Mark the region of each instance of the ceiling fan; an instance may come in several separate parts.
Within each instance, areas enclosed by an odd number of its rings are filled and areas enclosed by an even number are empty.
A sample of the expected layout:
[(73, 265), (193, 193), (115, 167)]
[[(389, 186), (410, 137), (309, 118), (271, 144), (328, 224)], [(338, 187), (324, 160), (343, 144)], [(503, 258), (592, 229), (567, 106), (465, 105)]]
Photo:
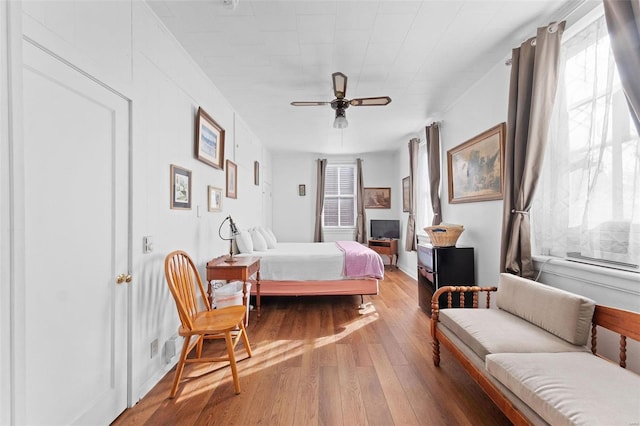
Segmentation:
[(349, 106), (383, 106), (391, 103), (391, 98), (387, 96), (364, 98), (346, 99), (347, 76), (339, 71), (332, 74), (334, 94), (336, 98), (330, 102), (314, 101), (290, 102), (294, 106), (311, 106), (330, 105), (336, 112), (335, 119), (333, 125), (334, 128), (343, 129), (348, 126), (348, 122), (346, 118), (345, 111)]

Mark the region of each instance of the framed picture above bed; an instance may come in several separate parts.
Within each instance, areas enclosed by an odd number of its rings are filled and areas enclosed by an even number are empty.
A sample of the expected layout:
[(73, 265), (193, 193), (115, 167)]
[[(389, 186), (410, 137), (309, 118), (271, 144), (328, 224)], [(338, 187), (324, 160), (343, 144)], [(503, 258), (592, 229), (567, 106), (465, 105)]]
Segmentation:
[(170, 209), (180, 209), (184, 210), (191, 209), (191, 171), (181, 167), (172, 164), (170, 167), (171, 180), (170, 187)]
[(260, 183), (259, 178), (259, 169), (260, 169), (258, 161), (254, 161), (254, 185), (259, 186)]
[(215, 122), (216, 121), (199, 106), (196, 119), (195, 146), (195, 154), (197, 159), (218, 169), (222, 169), (224, 161), (224, 148), (225, 130)]
[(208, 212), (218, 212), (222, 210), (222, 189), (208, 185)]
[(391, 209), (391, 187), (364, 187), (364, 200), (365, 208), (372, 209)]
[(226, 194), (227, 198), (237, 199), (237, 165), (230, 160), (226, 160)]

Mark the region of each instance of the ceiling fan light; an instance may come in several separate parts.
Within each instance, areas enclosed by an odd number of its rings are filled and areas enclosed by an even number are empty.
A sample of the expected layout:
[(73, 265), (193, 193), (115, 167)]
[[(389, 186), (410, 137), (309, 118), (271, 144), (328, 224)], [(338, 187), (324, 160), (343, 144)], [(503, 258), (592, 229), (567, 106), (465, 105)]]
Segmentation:
[(333, 127), (337, 129), (343, 129), (348, 127), (348, 122), (345, 115), (344, 110), (337, 110), (336, 112), (336, 116), (333, 125)]

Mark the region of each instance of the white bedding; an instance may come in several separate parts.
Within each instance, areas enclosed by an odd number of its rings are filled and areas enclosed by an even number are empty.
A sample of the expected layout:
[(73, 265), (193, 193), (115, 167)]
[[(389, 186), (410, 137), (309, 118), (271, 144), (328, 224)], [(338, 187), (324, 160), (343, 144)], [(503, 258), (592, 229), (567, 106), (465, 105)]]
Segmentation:
[(318, 281), (347, 279), (343, 274), (344, 266), (344, 254), (337, 246), (335, 242), (312, 243), (297, 243), (277, 242), (276, 248), (263, 251), (254, 251), (253, 253), (239, 254), (238, 257), (251, 256), (261, 256), (260, 269), (260, 280), (289, 281), (302, 281), (313, 280)]

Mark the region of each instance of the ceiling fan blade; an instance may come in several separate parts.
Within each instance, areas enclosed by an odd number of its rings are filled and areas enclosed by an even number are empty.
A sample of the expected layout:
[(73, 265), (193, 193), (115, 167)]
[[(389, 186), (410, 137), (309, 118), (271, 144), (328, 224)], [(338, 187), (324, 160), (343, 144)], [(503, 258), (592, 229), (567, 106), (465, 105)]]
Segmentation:
[(340, 72), (336, 72), (332, 74), (334, 93), (337, 99), (342, 99), (345, 97), (347, 85), (347, 76)]
[(300, 102), (291, 102), (291, 105), (296, 106), (314, 106), (329, 105), (330, 103), (331, 102), (313, 101), (302, 101)]
[(387, 96), (382, 97), (360, 98), (353, 99), (349, 102), (351, 106), (383, 106), (388, 104), (391, 102), (391, 98)]

